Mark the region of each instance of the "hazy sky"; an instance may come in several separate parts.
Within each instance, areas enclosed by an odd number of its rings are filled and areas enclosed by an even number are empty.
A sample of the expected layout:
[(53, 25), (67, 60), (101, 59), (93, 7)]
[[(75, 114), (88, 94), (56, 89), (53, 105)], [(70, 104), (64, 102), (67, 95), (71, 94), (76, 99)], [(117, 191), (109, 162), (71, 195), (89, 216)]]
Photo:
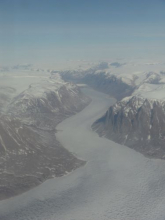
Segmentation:
[(77, 60), (81, 59), (88, 60), (101, 60), (113, 58), (152, 57), (163, 57), (165, 52), (165, 0), (0, 0), (0, 65), (7, 65), (25, 63), (33, 63), (39, 65), (45, 65), (66, 60)]

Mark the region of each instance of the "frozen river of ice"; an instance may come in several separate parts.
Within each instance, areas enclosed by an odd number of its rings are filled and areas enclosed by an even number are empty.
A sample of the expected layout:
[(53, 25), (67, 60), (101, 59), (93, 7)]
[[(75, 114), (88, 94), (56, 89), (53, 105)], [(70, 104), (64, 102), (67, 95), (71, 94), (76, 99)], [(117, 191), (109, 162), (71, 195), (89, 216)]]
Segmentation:
[(39, 186), (19, 196), (6, 200), (0, 202), (0, 220), (165, 220), (165, 161), (150, 159), (146, 158), (139, 153), (124, 146), (122, 146), (104, 138), (100, 138), (96, 133), (91, 130), (92, 123), (103, 114), (110, 105), (115, 101), (106, 95), (86, 88), (84, 92), (88, 94), (92, 99), (92, 103), (81, 112), (60, 123), (57, 127), (58, 131), (57, 136), (58, 140), (70, 151), (75, 155), (80, 158), (87, 161), (86, 165), (65, 176), (48, 180)]

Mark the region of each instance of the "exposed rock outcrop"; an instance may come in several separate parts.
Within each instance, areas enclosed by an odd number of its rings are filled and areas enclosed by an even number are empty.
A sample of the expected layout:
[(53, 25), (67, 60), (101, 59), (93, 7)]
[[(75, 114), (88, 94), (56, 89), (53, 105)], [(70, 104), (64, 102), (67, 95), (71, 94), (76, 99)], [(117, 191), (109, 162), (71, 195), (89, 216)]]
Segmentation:
[(84, 83), (85, 83), (93, 88), (110, 95), (118, 100), (120, 100), (125, 97), (131, 95), (134, 90), (134, 84), (131, 85), (123, 81), (123, 79), (114, 75), (108, 75), (104, 72), (100, 72), (96, 74), (89, 74), (84, 77), (83, 82)]
[(58, 77), (54, 77), (54, 79), (45, 80), (40, 83), (30, 85), (29, 88), (22, 92), (14, 98), (10, 98), (7, 102), (2, 102), (2, 109), (0, 117), (0, 199), (4, 199), (16, 195), (25, 191), (41, 183), (47, 179), (57, 176), (61, 176), (68, 173), (84, 164), (85, 162), (79, 159), (74, 156), (64, 148), (61, 145), (56, 139), (55, 135), (56, 131), (55, 127), (59, 122), (81, 110), (90, 102), (90, 99), (84, 95), (77, 86), (71, 83), (66, 83)]
[(165, 158), (165, 102), (160, 100), (150, 100), (140, 97), (132, 96), (134, 97), (128, 97), (116, 103), (115, 105), (111, 106), (104, 116), (97, 120), (93, 125), (93, 129), (97, 131), (100, 136), (104, 136), (116, 142), (130, 147), (148, 156), (159, 158)]
[(96, 70), (95, 68), (93, 69), (89, 69), (85, 71), (81, 71), (77, 72), (72, 71), (61, 72), (61, 76), (62, 76), (64, 80), (73, 82), (86, 84), (94, 89), (110, 95), (118, 100), (120, 100), (125, 97), (131, 95), (135, 88), (134, 80), (132, 79), (123, 78), (123, 77), (112, 74), (109, 72), (104, 71), (106, 70)]

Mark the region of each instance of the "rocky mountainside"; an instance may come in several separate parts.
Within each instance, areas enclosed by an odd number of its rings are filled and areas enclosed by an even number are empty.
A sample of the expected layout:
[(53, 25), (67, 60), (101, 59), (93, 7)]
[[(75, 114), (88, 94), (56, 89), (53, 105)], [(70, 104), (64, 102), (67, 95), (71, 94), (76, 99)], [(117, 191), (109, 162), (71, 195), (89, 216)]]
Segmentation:
[(135, 81), (135, 75), (130, 78), (124, 77), (119, 74), (114, 74), (108, 69), (99, 69), (103, 66), (101, 64), (99, 65), (94, 67), (83, 71), (68, 71), (62, 72), (60, 73), (64, 80), (73, 82), (86, 84), (91, 87), (97, 90), (110, 95), (118, 100), (119, 100), (126, 96), (131, 95), (134, 90), (135, 86), (134, 79)]
[(102, 71), (98, 71), (94, 74), (89, 74), (84, 77), (82, 81), (83, 83), (87, 84), (91, 87), (97, 90), (110, 95), (118, 100), (120, 100), (126, 96), (127, 96), (131, 95), (134, 90), (135, 85), (134, 84), (132, 80), (131, 83), (125, 82), (122, 78), (112, 74), (107, 74), (106, 72)]
[[(3, 97), (4, 92), (8, 98), (6, 102), (2, 100), (0, 115), (0, 199), (4, 199), (16, 195), (29, 189), (41, 183), (47, 179), (56, 176), (61, 176), (84, 164), (84, 161), (78, 159), (60, 145), (60, 143), (55, 139), (56, 126), (59, 122), (81, 110), (90, 102), (89, 98), (83, 95), (77, 86), (71, 83), (65, 83), (58, 75), (48, 78), (35, 83), (30, 84), (27, 89), (19, 93), (16, 92), (16, 88), (11, 89), (7, 88), (1, 91), (2, 97)], [(5, 93), (6, 90), (10, 92)], [(13, 94), (10, 93), (12, 89)]]
[(111, 106), (103, 117), (99, 119), (93, 124), (93, 128), (100, 136), (104, 136), (116, 142), (130, 147), (146, 155), (158, 158), (165, 158), (165, 101), (157, 100), (153, 100), (135, 96), (125, 98), (121, 101), (117, 102), (115, 105)]
[[(99, 64), (84, 70), (80, 69), (76, 71), (61, 71), (60, 74), (64, 80), (72, 82), (81, 83), (86, 84), (95, 89), (110, 95), (120, 101), (124, 97), (132, 95), (132, 93), (143, 93), (142, 88), (146, 92), (157, 89), (158, 86), (162, 86), (165, 82), (165, 76), (164, 71), (159, 70), (153, 71), (154, 67), (158, 66), (150, 63), (146, 64), (126, 63), (122, 63), (114, 62), (112, 63), (101, 63)], [(165, 65), (160, 65), (160, 68), (164, 67)], [(145, 88), (142, 87), (145, 86)]]
[(93, 124), (93, 128), (101, 135), (121, 144), (131, 147), (146, 155), (159, 158), (165, 158), (165, 147), (164, 143), (165, 129), (165, 70), (164, 72), (165, 66), (164, 62), (160, 63), (154, 62), (146, 62), (138, 63), (134, 62), (124, 63), (115, 62), (111, 63), (107, 63), (103, 65), (102, 64), (91, 67), (85, 70), (61, 72), (62, 77), (69, 81), (75, 81), (79, 83), (83, 83), (88, 85), (95, 89), (108, 94), (113, 97), (118, 101), (114, 106), (110, 107), (106, 114)]
[(89, 98), (86, 97), (75, 84), (71, 83), (65, 83), (61, 80), (62, 81), (57, 81), (57, 76), (54, 76), (54, 78), (51, 78), (47, 81), (40, 83), (36, 84), (32, 84), (24, 91), (14, 98), (8, 107), (8, 113), (20, 118), (25, 123), (42, 129), (46, 129), (50, 130), (55, 128), (55, 127), (60, 121), (69, 116), (74, 114), (82, 109), (89, 102)]

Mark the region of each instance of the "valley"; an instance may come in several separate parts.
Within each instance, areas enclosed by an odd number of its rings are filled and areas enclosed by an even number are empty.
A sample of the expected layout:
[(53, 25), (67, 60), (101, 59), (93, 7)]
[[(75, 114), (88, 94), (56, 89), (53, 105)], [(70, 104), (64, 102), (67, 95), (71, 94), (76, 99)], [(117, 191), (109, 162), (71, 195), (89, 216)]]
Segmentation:
[(56, 135), (58, 141), (68, 150), (73, 153), (76, 157), (87, 161), (86, 165), (77, 169), (70, 173), (59, 178), (49, 179), (42, 184), (18, 196), (0, 202), (0, 219), (7, 220), (20, 220), (24, 219), (31, 220), (72, 220), (70, 219), (89, 220), (93, 219), (98, 220), (133, 220), (154, 220), (156, 219), (163, 220), (165, 214), (164, 210), (165, 196), (164, 181), (165, 183), (165, 164), (164, 160), (146, 158), (141, 154), (125, 146), (117, 144), (103, 137), (100, 138), (90, 127), (98, 118), (102, 116), (109, 106), (114, 104), (115, 100), (106, 95), (90, 89), (83, 89), (86, 95), (90, 96), (92, 101), (83, 111), (65, 120), (56, 127), (58, 131)]
[(165, 113), (165, 75), (163, 70), (165, 67), (165, 63), (148, 63), (143, 61), (138, 63), (130, 62), (118, 63), (120, 62), (109, 63), (103, 62), (98, 65), (82, 70), (61, 72), (63, 78), (69, 81), (74, 81), (87, 84), (98, 91), (105, 93), (115, 98), (117, 102), (107, 110), (105, 114), (92, 125), (92, 127), (100, 136), (108, 138), (115, 142), (132, 148), (148, 157), (163, 159), (165, 158)]

